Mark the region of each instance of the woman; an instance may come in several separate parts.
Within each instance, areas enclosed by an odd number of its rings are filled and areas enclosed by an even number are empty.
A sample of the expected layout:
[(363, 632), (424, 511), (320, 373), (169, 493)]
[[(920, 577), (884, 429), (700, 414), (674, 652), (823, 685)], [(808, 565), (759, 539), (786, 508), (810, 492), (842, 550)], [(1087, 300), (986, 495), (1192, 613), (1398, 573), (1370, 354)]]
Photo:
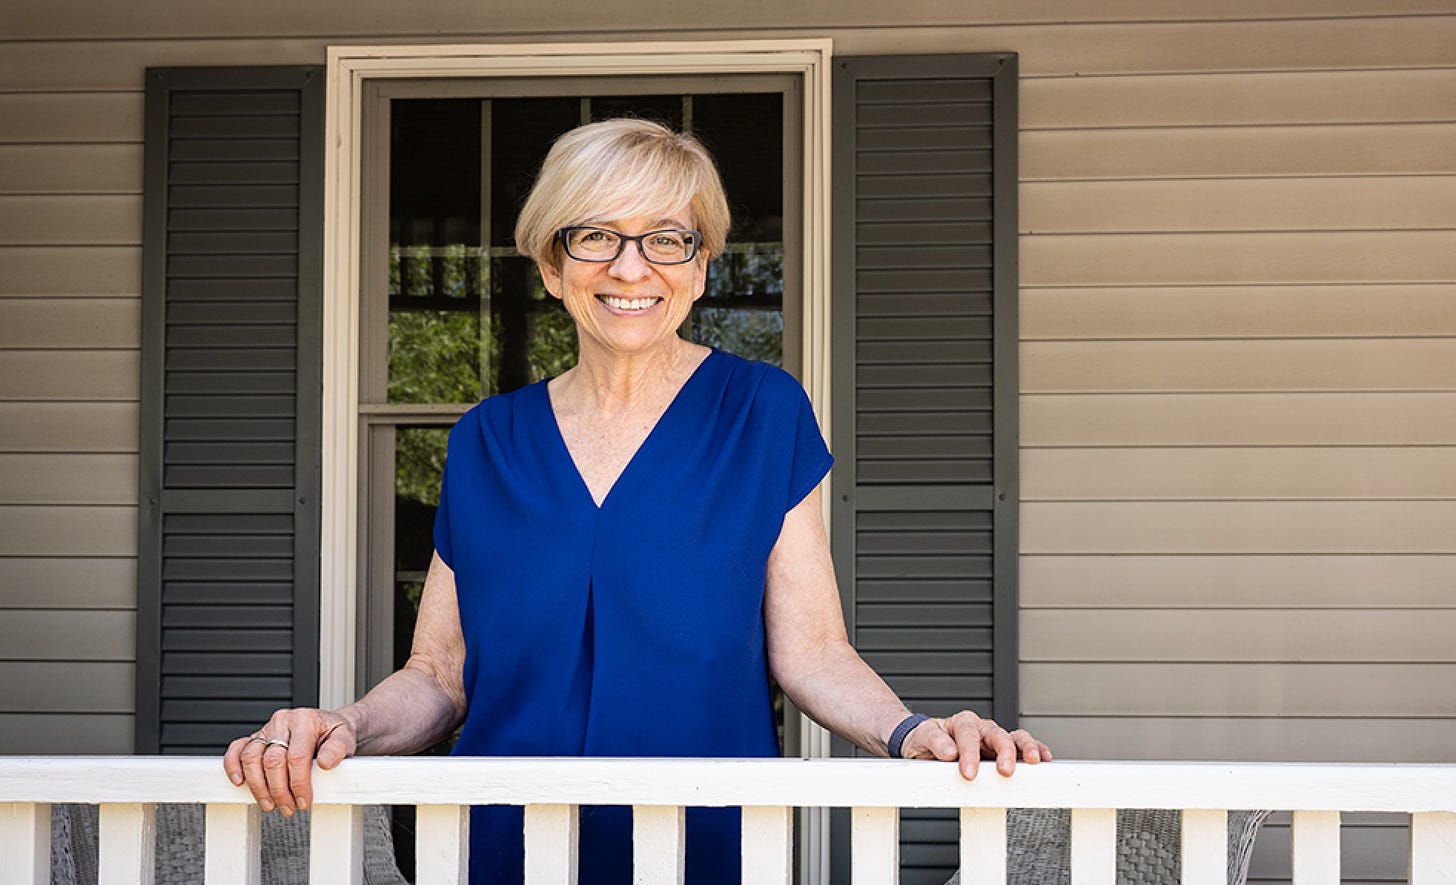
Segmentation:
[[(579, 363), (558, 377), (481, 403), (452, 430), (430, 567), (409, 662), (359, 701), (337, 711), (279, 710), (257, 734), (232, 742), (223, 764), (234, 784), (247, 783), (264, 810), (308, 807), (312, 762), (328, 770), (354, 753), (399, 754), (426, 748), (461, 726), (456, 755), (773, 756), (779, 752), (769, 698), (770, 674), (800, 710), (873, 754), (956, 760), (970, 779), (984, 753), (1008, 776), (1018, 755), (1030, 763), (1051, 757), (1044, 744), (965, 711), (945, 720), (913, 716), (847, 643), (822, 515), (819, 486), (832, 462), (802, 389), (786, 372), (687, 342), (678, 331), (704, 289), (707, 261), (722, 252), (730, 221), (714, 162), (696, 141), (645, 121), (620, 119), (583, 126), (561, 137), (552, 148), (517, 223), (517, 248), (537, 261), (546, 289), (563, 303), (578, 327)], [(689, 882), (738, 882), (739, 833), (736, 810), (691, 809), (686, 856)], [(580, 831), (581, 882), (630, 882), (630, 810), (620, 808), (583, 809)], [(472, 882), (520, 881), (521, 811), (496, 807), (472, 811)]]

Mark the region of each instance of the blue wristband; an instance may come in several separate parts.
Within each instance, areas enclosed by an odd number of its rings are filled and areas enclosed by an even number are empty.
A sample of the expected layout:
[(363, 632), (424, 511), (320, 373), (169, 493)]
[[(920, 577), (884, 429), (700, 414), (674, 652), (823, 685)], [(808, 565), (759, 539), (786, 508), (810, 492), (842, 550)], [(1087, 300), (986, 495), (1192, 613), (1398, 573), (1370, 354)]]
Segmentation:
[(930, 718), (924, 714), (912, 714), (902, 721), (893, 731), (887, 744), (888, 754), (891, 759), (902, 758), (903, 742), (913, 729)]

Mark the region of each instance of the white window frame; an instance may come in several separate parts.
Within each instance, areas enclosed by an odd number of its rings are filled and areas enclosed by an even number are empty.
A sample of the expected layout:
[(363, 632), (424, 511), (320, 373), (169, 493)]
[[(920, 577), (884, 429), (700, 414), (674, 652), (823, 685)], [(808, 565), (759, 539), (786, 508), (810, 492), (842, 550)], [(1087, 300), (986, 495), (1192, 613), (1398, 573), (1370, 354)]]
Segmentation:
[[(359, 311), (362, 250), (361, 151), (364, 80), (374, 78), (528, 77), (768, 73), (798, 75), (803, 83), (802, 379), (822, 426), (830, 427), (830, 309), (829, 204), (831, 40), (701, 41), (628, 43), (341, 46), (328, 48), (325, 141), (323, 308), (322, 472), (319, 701), (326, 708), (346, 704), (356, 697), (358, 518), (359, 475), (358, 450)], [(811, 755), (827, 755), (827, 737), (823, 748), (805, 747)]]

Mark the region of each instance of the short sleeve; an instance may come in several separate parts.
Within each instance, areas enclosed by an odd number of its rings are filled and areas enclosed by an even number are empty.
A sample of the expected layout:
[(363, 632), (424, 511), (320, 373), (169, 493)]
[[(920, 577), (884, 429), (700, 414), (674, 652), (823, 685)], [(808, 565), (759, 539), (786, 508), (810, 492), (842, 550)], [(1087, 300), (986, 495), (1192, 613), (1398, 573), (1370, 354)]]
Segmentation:
[(834, 460), (828, 449), (809, 400), (802, 388), (795, 381), (793, 388), (795, 392), (796, 408), (794, 438), (789, 477), (789, 493), (785, 513), (794, 508), (823, 480), (832, 466)]
[(447, 457), (442, 476), (438, 507), (436, 513), (433, 530), (433, 540), (436, 552), (444, 563), (453, 570), (454, 566), (453, 550), (451, 542), (449, 502), (450, 470), (450, 452), (454, 447), (455, 434), (451, 432), (450, 437), (451, 444), (447, 450)]

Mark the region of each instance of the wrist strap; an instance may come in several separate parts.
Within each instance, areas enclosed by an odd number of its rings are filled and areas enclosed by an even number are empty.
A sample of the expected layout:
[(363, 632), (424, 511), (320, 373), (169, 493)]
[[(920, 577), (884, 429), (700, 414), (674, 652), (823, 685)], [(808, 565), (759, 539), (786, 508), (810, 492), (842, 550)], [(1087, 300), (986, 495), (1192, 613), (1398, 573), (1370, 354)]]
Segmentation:
[(902, 758), (903, 742), (913, 729), (930, 718), (924, 714), (912, 714), (897, 725), (890, 736), (887, 746), (889, 757), (893, 759)]

